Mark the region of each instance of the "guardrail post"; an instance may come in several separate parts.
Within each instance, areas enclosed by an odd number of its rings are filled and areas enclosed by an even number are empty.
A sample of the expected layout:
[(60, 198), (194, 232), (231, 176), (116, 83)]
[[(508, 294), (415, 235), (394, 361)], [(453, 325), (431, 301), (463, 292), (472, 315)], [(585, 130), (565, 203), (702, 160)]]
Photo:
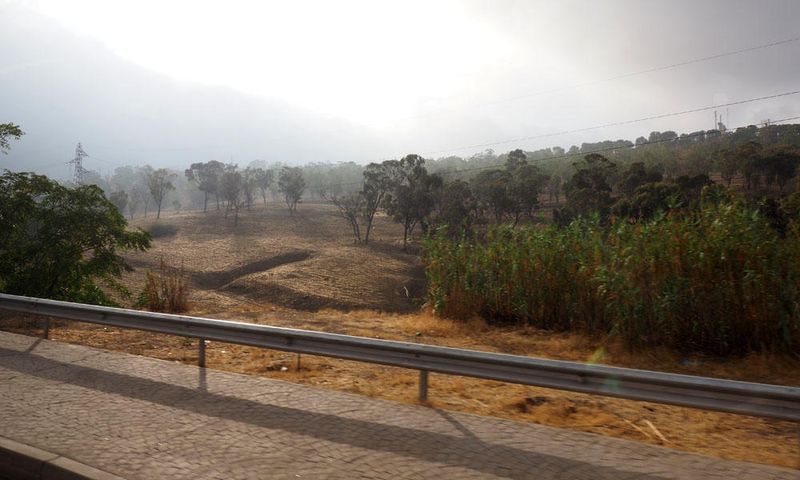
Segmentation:
[(420, 370), (419, 375), (419, 401), (423, 402), (427, 401), (428, 385), (428, 376), (429, 372), (426, 370)]
[(206, 350), (205, 339), (199, 337), (198, 352), (198, 366), (205, 369), (206, 363)]
[(45, 320), (45, 324), (43, 334), (43, 338), (48, 340), (49, 336), (50, 324), (50, 318), (46, 316)]

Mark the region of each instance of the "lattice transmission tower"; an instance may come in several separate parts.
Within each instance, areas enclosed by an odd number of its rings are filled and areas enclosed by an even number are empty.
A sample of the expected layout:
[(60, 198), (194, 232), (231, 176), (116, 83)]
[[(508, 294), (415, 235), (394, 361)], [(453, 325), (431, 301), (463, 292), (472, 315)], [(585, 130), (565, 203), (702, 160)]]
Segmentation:
[(80, 142), (79, 142), (75, 150), (75, 155), (73, 159), (68, 163), (72, 165), (73, 171), (73, 183), (76, 185), (82, 185), (84, 177), (85, 170), (82, 164), (83, 158), (89, 155), (84, 151)]

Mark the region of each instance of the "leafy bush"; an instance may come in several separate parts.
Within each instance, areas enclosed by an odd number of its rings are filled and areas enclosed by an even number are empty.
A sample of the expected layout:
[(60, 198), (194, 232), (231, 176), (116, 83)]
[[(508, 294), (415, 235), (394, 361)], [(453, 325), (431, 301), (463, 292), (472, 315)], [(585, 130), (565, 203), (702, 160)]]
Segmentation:
[(159, 223), (155, 223), (147, 229), (148, 233), (154, 238), (158, 238), (170, 236), (174, 236), (178, 231), (178, 227), (173, 224)]
[(522, 323), (547, 329), (619, 336), (629, 345), (664, 345), (677, 349), (727, 355), (758, 351), (797, 351), (800, 344), (800, 311), (797, 304), (800, 285), (800, 228), (793, 223), (782, 239), (759, 212), (737, 203), (707, 204), (699, 210), (658, 216), (650, 222), (622, 223), (603, 228), (598, 220), (575, 220), (565, 228), (499, 228), (489, 231), (485, 241), (454, 241), (442, 235), (427, 239), (425, 245), (430, 299), (436, 311), (447, 317), (466, 318), (479, 314), (491, 322)]
[(176, 313), (185, 312), (188, 308), (188, 288), (182, 268), (178, 270), (167, 266), (162, 258), (157, 272), (150, 271), (146, 273), (145, 289), (140, 293), (136, 307), (147, 307), (150, 311)]

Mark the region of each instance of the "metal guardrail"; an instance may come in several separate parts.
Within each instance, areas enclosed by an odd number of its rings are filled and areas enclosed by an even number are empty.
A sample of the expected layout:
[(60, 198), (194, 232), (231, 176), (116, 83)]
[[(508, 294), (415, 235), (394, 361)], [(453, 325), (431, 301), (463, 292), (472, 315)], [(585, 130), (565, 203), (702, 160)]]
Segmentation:
[(0, 294), (0, 310), (29, 313), (112, 326), (162, 333), (199, 339), (199, 365), (205, 366), (205, 339), (292, 352), (311, 354), (420, 370), (420, 399), (426, 399), (428, 387), (428, 371), (637, 400), (800, 422), (800, 388), (701, 377), (544, 359), (310, 331), (203, 318), (138, 311)]

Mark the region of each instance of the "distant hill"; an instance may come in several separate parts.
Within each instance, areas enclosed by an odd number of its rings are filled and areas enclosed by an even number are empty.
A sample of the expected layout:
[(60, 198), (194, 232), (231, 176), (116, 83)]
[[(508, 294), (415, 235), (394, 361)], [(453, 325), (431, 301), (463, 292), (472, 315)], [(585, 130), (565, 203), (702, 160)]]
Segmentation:
[(179, 82), (124, 61), (97, 42), (74, 35), (52, 20), (14, 6), (0, 5), (0, 85), (0, 121), (20, 124), (26, 133), (22, 140), (15, 142), (9, 155), (0, 157), (0, 167), (16, 170), (33, 170), (58, 178), (68, 175), (66, 164), (79, 140), (91, 156), (86, 167), (106, 173), (121, 164), (148, 164), (182, 169), (191, 162), (215, 159), (246, 164), (254, 159), (295, 164), (325, 160), (334, 162), (360, 160), (364, 151), (377, 150), (374, 138), (363, 128), (337, 119), (325, 118), (280, 102), (251, 97), (229, 89)]

